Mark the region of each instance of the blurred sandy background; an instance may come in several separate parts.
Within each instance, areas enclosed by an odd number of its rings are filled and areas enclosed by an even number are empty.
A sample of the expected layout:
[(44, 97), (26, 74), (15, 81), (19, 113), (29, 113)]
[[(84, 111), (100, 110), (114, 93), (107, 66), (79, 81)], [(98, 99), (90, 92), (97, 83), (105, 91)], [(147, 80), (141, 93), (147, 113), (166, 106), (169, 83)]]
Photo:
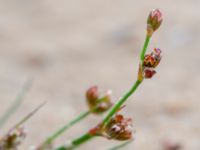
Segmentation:
[[(28, 77), (33, 77), (34, 81), (32, 87), (20, 108), (10, 121), (0, 132), (3, 134), (14, 123), (32, 109), (44, 101), (48, 101), (47, 105), (25, 125), (29, 132), (26, 140), (21, 149), (27, 150), (30, 145), (37, 144), (52, 132), (86, 109), (84, 95), (87, 88), (92, 85), (98, 85), (102, 90), (113, 89), (113, 100), (116, 101), (125, 91), (129, 89), (136, 78), (139, 51), (142, 47), (145, 34), (146, 20), (149, 11), (154, 8), (160, 8), (164, 15), (164, 21), (161, 28), (154, 36), (149, 48), (160, 47), (163, 51), (163, 58), (156, 75), (152, 80), (146, 80), (138, 90), (130, 99), (122, 113), (134, 118), (135, 142), (123, 149), (130, 150), (162, 150), (162, 142), (166, 139), (181, 143), (185, 150), (200, 150), (200, 103), (199, 99), (200, 81), (200, 72), (199, 68), (200, 62), (200, 27), (200, 0), (119, 0), (0, 0), (0, 109), (2, 113), (10, 105), (23, 86)], [(56, 144), (60, 144), (83, 133), (97, 123), (102, 117), (91, 116), (66, 133)], [(118, 143), (101, 138), (97, 138), (78, 149), (85, 150), (94, 149), (103, 150)]]

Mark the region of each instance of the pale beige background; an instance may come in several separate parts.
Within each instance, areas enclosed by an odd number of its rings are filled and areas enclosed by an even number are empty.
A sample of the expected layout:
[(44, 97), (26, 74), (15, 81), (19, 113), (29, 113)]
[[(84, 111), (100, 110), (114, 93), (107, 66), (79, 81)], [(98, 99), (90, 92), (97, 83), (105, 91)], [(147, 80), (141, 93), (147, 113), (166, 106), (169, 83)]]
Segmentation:
[[(163, 58), (156, 75), (152, 80), (147, 80), (129, 100), (126, 109), (122, 112), (134, 119), (134, 127), (136, 131), (135, 138), (135, 142), (124, 149), (129, 150), (161, 150), (162, 141), (166, 139), (173, 141), (182, 143), (185, 150), (200, 150), (200, 105), (199, 95), (200, 85), (200, 72), (199, 68), (200, 62), (200, 30), (199, 26), (200, 22), (200, 0), (96, 0), (0, 0), (0, 109), (2, 113), (13, 100), (22, 87), (28, 77), (34, 77), (33, 85), (24, 102), (20, 108), (7, 125), (0, 132), (2, 134), (14, 123), (20, 118), (43, 101), (48, 101), (47, 105), (25, 125), (29, 133), (27, 138), (21, 149), (27, 150), (30, 145), (37, 144), (53, 131), (70, 120), (81, 112), (86, 110), (84, 95), (85, 90), (91, 85), (98, 84), (102, 90), (109, 88), (113, 90), (113, 100), (115, 101), (129, 88), (136, 78), (139, 51), (142, 46), (145, 34), (145, 26), (146, 18), (150, 10), (154, 8), (160, 8), (164, 15), (164, 21), (161, 28), (154, 36), (149, 48), (160, 47), (163, 51)], [(99, 121), (101, 117), (90, 116), (90, 117), (75, 127), (58, 140), (57, 144), (62, 143), (85, 132)], [(97, 138), (80, 148), (80, 150), (88, 150), (94, 148), (97, 150), (103, 150), (117, 143), (112, 141)]]

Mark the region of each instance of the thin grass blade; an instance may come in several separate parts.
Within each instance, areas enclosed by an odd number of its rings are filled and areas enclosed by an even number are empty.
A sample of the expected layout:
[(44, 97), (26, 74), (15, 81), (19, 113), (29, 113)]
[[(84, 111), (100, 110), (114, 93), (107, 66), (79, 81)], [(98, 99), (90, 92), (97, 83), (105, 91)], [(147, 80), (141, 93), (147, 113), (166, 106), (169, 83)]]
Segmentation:
[(40, 110), (46, 103), (47, 102), (44, 102), (38, 106), (32, 111), (29, 113), (18, 122), (12, 129), (18, 128), (20, 126), (28, 120)]
[(15, 100), (7, 110), (2, 116), (0, 119), (0, 129), (7, 121), (17, 110), (23, 101), (26, 94), (30, 88), (32, 83), (32, 80), (28, 80), (25, 84), (23, 88), (22, 89), (22, 90), (16, 98)]

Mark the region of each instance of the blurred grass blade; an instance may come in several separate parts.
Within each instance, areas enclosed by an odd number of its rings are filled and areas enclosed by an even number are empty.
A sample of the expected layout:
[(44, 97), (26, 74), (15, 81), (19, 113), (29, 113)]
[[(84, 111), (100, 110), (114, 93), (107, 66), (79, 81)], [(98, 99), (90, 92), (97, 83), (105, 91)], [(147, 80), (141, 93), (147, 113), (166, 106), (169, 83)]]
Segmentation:
[(16, 111), (17, 110), (24, 99), (24, 97), (28, 90), (29, 90), (32, 83), (32, 80), (28, 80), (25, 84), (22, 90), (16, 98), (15, 100), (7, 110), (2, 116), (0, 119), (0, 129), (6, 122)]
[(123, 148), (132, 142), (134, 140), (131, 140), (127, 141), (123, 143), (109, 149), (106, 150), (118, 150)]
[(38, 106), (32, 111), (20, 120), (13, 128), (13, 129), (17, 128), (24, 123), (39, 111), (46, 103), (47, 102), (44, 102)]

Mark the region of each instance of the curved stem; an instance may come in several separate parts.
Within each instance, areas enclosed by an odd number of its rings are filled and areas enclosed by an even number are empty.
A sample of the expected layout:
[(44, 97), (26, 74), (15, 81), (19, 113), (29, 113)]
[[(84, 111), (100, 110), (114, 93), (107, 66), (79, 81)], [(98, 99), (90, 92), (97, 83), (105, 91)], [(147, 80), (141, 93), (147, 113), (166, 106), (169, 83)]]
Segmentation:
[(86, 117), (91, 113), (91, 111), (87, 111), (85, 112), (84, 112), (79, 115), (74, 119), (72, 121), (65, 125), (50, 136), (48, 137), (46, 141), (42, 144), (42, 146), (50, 144), (58, 137), (68, 129), (72, 126), (80, 121)]
[(146, 36), (145, 41), (143, 47), (143, 48), (140, 55), (140, 60), (143, 61), (144, 59), (145, 54), (149, 43), (150, 41), (151, 36), (147, 35)]

